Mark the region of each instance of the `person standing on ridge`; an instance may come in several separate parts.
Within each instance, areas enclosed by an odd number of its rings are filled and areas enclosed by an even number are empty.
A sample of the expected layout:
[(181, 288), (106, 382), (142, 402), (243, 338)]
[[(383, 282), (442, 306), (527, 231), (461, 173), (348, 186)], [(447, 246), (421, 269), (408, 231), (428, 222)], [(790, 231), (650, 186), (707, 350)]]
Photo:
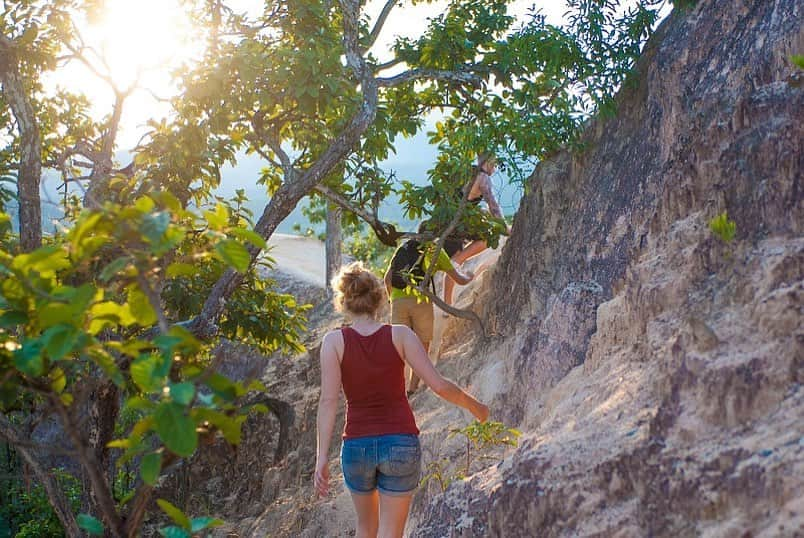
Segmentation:
[[(497, 166), (497, 159), (492, 153), (483, 152), (478, 155), (478, 162), (477, 171), (467, 197), (468, 202), (477, 205), (482, 201), (486, 202), (490, 215), (500, 219), (504, 219), (503, 215), (492, 189), (491, 174), (493, 174)], [(472, 257), (484, 251), (487, 247), (486, 241), (481, 237), (460, 231), (447, 238), (443, 246), (456, 265), (460, 265)], [(455, 281), (445, 278), (444, 287), (444, 300), (448, 305), (452, 304)], [(465, 240), (469, 240), (468, 244), (464, 245)]]
[(407, 326), (382, 324), (376, 318), (386, 297), (383, 283), (358, 261), (343, 268), (333, 280), (334, 305), (351, 318), (352, 326), (331, 331), (324, 336), (320, 350), (321, 388), (317, 419), (317, 458), (314, 476), (315, 489), (319, 496), (326, 496), (330, 488), (329, 453), (341, 389), (346, 397), (346, 415), (341, 456), (344, 479), (351, 496), (357, 517), (357, 538), (402, 538), (413, 493), (418, 485), (421, 471), (421, 450), (416, 423), (405, 393), (404, 364), (408, 363), (427, 385), (442, 398), (469, 411), (480, 421), (485, 421), (489, 414), (488, 407), (436, 372), (416, 334)]
[[(411, 328), (420, 339), (426, 352), (428, 352), (433, 337), (434, 317), (434, 310), (429, 298), (412, 291), (404, 273), (408, 273), (415, 279), (422, 280), (430, 263), (433, 250), (431, 242), (424, 245), (415, 239), (408, 239), (394, 252), (383, 280), (391, 303), (391, 323), (405, 325)], [(435, 271), (444, 271), (447, 276), (446, 280), (463, 285), (467, 284), (475, 277), (471, 272), (463, 273), (454, 267), (447, 253), (442, 248), (436, 260)], [(419, 383), (419, 376), (411, 369), (408, 377), (406, 368), (406, 379), (409, 379), (407, 390), (409, 395), (417, 390)], [(419, 234), (424, 232), (425, 222), (419, 228)]]

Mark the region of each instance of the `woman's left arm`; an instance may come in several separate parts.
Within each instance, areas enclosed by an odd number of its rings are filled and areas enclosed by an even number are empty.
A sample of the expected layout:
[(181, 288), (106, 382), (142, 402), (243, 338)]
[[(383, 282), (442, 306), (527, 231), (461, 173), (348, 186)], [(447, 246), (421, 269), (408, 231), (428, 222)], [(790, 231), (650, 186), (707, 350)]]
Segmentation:
[(341, 389), (341, 371), (336, 349), (335, 341), (337, 334), (333, 332), (326, 335), (323, 340), (320, 352), (321, 378), (321, 389), (317, 417), (317, 456), (314, 480), (317, 493), (321, 496), (325, 496), (329, 488), (329, 453)]

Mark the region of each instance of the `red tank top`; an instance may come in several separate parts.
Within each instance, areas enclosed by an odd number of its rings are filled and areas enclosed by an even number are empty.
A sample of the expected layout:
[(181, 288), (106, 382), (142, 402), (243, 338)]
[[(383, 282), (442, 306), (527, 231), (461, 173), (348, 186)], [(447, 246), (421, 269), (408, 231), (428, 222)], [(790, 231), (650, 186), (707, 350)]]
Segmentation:
[(364, 336), (349, 327), (341, 329), (345, 345), (341, 365), (342, 383), (347, 402), (346, 417), (343, 439), (360, 437), (391, 434), (419, 434), (405, 391), (404, 363), (393, 343), (391, 325), (384, 325), (371, 335)]

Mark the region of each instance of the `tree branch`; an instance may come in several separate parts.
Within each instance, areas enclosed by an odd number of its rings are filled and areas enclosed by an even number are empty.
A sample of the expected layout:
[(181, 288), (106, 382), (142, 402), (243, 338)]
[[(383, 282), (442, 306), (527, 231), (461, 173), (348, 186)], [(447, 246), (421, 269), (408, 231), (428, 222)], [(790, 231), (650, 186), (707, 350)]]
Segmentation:
[(398, 232), (393, 225), (379, 220), (376, 216), (370, 213), (364, 209), (353, 204), (350, 200), (329, 188), (324, 185), (316, 185), (314, 190), (325, 197), (333, 203), (363, 219), (374, 231), (380, 241), (384, 244), (392, 247), (396, 246), (397, 240), (406, 234), (403, 232)]
[[(267, 240), (279, 224), (295, 207), (302, 197), (310, 193), (353, 149), (375, 118), (378, 104), (378, 88), (373, 78), (366, 77), (361, 82), (363, 93), (362, 104), (347, 126), (331, 143), (318, 159), (295, 180), (283, 182), (266, 207), (255, 226), (255, 231)], [(217, 331), (217, 323), (225, 308), (225, 302), (242, 282), (243, 275), (230, 268), (219, 279), (213, 287), (200, 313), (190, 324), (190, 329), (193, 334), (202, 339), (212, 337)], [(252, 245), (249, 250), (253, 264), (262, 250)]]
[(60, 418), (65, 432), (76, 449), (79, 461), (90, 482), (97, 505), (101, 511), (100, 517), (104, 520), (106, 529), (116, 538), (122, 538), (122, 523), (116, 509), (115, 503), (108, 482), (102, 473), (102, 469), (89, 448), (83, 443), (83, 439), (78, 435), (78, 426), (74, 424), (72, 417), (56, 395), (49, 393), (50, 404), (56, 411)]
[(49, 501), (53, 507), (59, 520), (68, 536), (73, 537), (82, 537), (83, 533), (78, 526), (70, 505), (54, 476), (42, 467), (34, 456), (29, 450), (20, 432), (9, 422), (4, 414), (0, 413), (0, 436), (16, 449), (31, 469), (39, 482), (44, 488)]
[(387, 0), (381, 11), (364, 47), (362, 47), (363, 52), (370, 49), (376, 41), (391, 11), (397, 4), (398, 0)]
[(381, 87), (393, 87), (410, 81), (431, 80), (438, 80), (448, 82), (452, 82), (474, 86), (479, 86), (483, 79), (477, 74), (466, 71), (452, 71), (420, 68), (416, 68), (404, 72), (392, 77), (382, 78), (377, 78), (377, 84)]
[(378, 65), (374, 66), (374, 71), (377, 72), (388, 69), (400, 64), (404, 63), (404, 60), (400, 58), (395, 58), (393, 59)]

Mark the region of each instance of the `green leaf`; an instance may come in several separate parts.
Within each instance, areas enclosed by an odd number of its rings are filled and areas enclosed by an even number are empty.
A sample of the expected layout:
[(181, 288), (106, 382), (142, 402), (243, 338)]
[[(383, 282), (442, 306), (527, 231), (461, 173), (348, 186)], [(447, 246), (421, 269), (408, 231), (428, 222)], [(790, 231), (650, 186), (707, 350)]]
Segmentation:
[(153, 245), (159, 245), (170, 223), (170, 215), (167, 211), (162, 211), (157, 213), (145, 215), (143, 216), (142, 223), (140, 227), (140, 231), (143, 235)]
[(77, 342), (79, 334), (75, 328), (69, 325), (61, 325), (51, 327), (44, 332), (41, 339), (49, 356), (53, 361), (57, 361), (61, 359), (71, 351)]
[(27, 313), (19, 311), (9, 311), (0, 315), (0, 327), (5, 328), (9, 328), (21, 325), (27, 324), (29, 320)]
[(44, 305), (39, 312), (39, 318), (41, 326), (45, 328), (60, 324), (74, 322), (76, 314), (75, 310), (71, 305), (55, 302)]
[(208, 517), (200, 517), (191, 519), (191, 532), (195, 533), (208, 528), (221, 526), (224, 522), (219, 519)]
[(266, 248), (267, 244), (264, 238), (254, 231), (249, 229), (241, 228), (234, 228), (230, 230), (232, 234), (242, 241), (247, 241), (256, 246), (262, 249)]
[(229, 218), (229, 210), (222, 204), (218, 202), (214, 212), (210, 211), (205, 211), (202, 213), (209, 224), (211, 229), (216, 230), (222, 230), (227, 226)]
[(143, 355), (134, 360), (130, 367), (130, 374), (133, 381), (143, 392), (147, 393), (161, 391), (164, 385), (165, 378), (159, 375), (164, 359), (161, 355), (154, 354)]
[(145, 326), (153, 325), (157, 320), (157, 315), (152, 306), (145, 293), (136, 287), (132, 286), (128, 291), (127, 301), (132, 315), (136, 319), (138, 324)]
[(104, 527), (100, 520), (87, 514), (82, 513), (77, 516), (76, 521), (79, 527), (92, 535), (102, 535), (104, 531)]
[(14, 363), (16, 368), (20, 371), (32, 377), (38, 377), (44, 373), (45, 365), (44, 358), (42, 352), (42, 345), (40, 341), (36, 340), (24, 343), (22, 348), (14, 351)]
[(150, 486), (154, 486), (158, 478), (161, 468), (162, 456), (158, 453), (149, 453), (142, 457), (140, 465), (140, 474), (144, 482)]
[(107, 265), (101, 272), (99, 276), (100, 280), (107, 282), (112, 278), (120, 271), (124, 268), (131, 262), (131, 258), (128, 256), (124, 256), (116, 259)]
[(96, 334), (106, 326), (110, 324), (115, 325), (119, 324), (125, 327), (135, 324), (136, 320), (132, 314), (128, 305), (121, 305), (111, 301), (104, 301), (92, 305), (89, 310), (91, 317), (95, 318), (90, 323), (89, 330), (90, 334)]
[(197, 408), (192, 411), (199, 421), (208, 422), (220, 430), (227, 442), (236, 445), (240, 443), (241, 437), (241, 423), (247, 418), (243, 416), (231, 417), (221, 412), (203, 408)]
[(242, 273), (247, 272), (251, 259), (250, 254), (242, 244), (233, 240), (228, 239), (222, 241), (215, 246), (215, 250), (224, 262), (238, 271)]
[(195, 276), (200, 271), (198, 266), (186, 263), (181, 263), (177, 262), (168, 266), (166, 273), (167, 278), (174, 278), (178, 276)]
[(791, 56), (791, 60), (798, 68), (803, 69), (804, 69), (804, 55), (799, 55), (795, 54)]
[(165, 499), (157, 499), (157, 503), (159, 506), (174, 522), (187, 531), (191, 530), (191, 521), (181, 510)]
[(198, 438), (194, 422), (186, 416), (184, 407), (173, 402), (162, 402), (154, 413), (155, 427), (157, 433), (169, 450), (182, 457), (190, 457), (197, 447)]
[(50, 373), (51, 385), (51, 389), (58, 394), (62, 393), (66, 386), (67, 379), (64, 371), (60, 368), (54, 368)]
[(160, 535), (166, 538), (190, 538), (190, 533), (183, 529), (175, 526), (170, 526), (158, 530)]
[(171, 384), (170, 387), (170, 396), (173, 401), (181, 405), (189, 405), (195, 394), (195, 387), (193, 383), (189, 382), (181, 382), (183, 383)]

